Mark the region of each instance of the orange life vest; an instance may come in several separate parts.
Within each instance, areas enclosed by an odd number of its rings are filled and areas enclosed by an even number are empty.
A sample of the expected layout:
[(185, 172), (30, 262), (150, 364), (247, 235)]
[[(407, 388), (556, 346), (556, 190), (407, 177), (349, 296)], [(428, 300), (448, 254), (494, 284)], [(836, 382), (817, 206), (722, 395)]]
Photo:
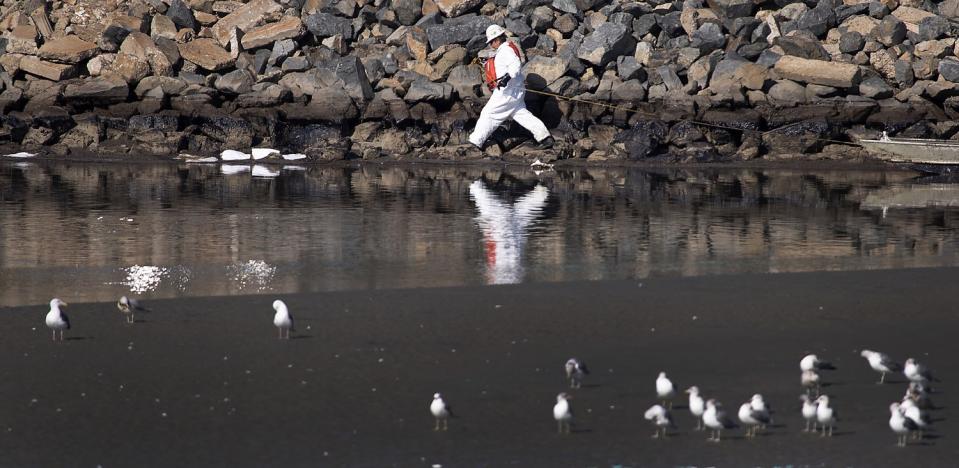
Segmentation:
[[(490, 91), (496, 90), (498, 76), (495, 67), (495, 57), (486, 60), (484, 67), (485, 69), (485, 81)], [(514, 42), (507, 40), (506, 42), (519, 59), (522, 60), (522, 56), (518, 48)]]

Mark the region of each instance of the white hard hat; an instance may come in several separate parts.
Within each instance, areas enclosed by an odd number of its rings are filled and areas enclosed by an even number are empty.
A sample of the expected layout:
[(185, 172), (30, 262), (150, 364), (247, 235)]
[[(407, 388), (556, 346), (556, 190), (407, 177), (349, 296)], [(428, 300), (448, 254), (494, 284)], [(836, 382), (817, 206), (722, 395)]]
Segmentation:
[(486, 30), (486, 42), (488, 43), (497, 38), (507, 33), (505, 29), (498, 25), (494, 24), (489, 26)]

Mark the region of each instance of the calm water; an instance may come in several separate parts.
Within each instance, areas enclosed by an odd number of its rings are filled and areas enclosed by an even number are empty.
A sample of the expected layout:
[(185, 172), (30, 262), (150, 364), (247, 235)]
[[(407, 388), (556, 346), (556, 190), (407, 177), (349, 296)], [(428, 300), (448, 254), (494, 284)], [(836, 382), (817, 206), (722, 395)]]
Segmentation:
[(959, 265), (959, 186), (919, 178), (905, 172), (756, 170), (752, 169), (606, 169), (537, 173), (520, 168), (506, 170), (441, 166), (366, 166), (355, 168), (235, 168), (197, 165), (48, 163), (0, 162), (0, 305), (42, 304), (55, 295), (72, 302), (114, 300), (123, 293), (151, 297), (461, 285), (547, 281), (641, 278), (650, 276), (888, 268)]

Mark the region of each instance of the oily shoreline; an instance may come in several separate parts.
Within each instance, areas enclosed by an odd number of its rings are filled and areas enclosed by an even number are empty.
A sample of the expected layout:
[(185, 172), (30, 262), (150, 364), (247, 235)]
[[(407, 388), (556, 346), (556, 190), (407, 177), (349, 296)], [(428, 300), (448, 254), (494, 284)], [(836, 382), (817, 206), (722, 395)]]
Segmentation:
[[(283, 296), (300, 323), (292, 341), (278, 341), (271, 324), (273, 296), (217, 297), (149, 301), (154, 312), (137, 317), (143, 321), (128, 327), (111, 304), (75, 304), (68, 308), (75, 325), (66, 343), (54, 344), (42, 324), (43, 306), (0, 309), (0, 373), (0, 448), (4, 466), (94, 465), (183, 466), (464, 466), (744, 466), (895, 466), (917, 462), (927, 466), (951, 466), (958, 450), (948, 442), (955, 431), (950, 386), (959, 376), (948, 360), (956, 351), (952, 334), (957, 324), (950, 292), (959, 269), (941, 269), (723, 276), (456, 288), (358, 291)], [(664, 369), (679, 386), (697, 385), (732, 411), (753, 393), (762, 393), (777, 412), (769, 434), (750, 441), (732, 430), (721, 444), (708, 443), (678, 403), (675, 411), (679, 429), (668, 441), (654, 441), (641, 413), (654, 402), (654, 378)], [(942, 381), (933, 397), (936, 432), (921, 443), (900, 449), (886, 423), (889, 403), (902, 396), (903, 379), (881, 387), (857, 351), (864, 347), (881, 350), (900, 360), (913, 356), (928, 364)], [(800, 433), (798, 359), (812, 351), (839, 367), (823, 377), (841, 417), (835, 438), (825, 439)], [(591, 364), (593, 372), (583, 389), (573, 391), (578, 423), (570, 437), (557, 436), (549, 413), (556, 393), (566, 391), (561, 364), (573, 354)], [(447, 433), (434, 433), (426, 405), (434, 391), (442, 391), (458, 415)]]

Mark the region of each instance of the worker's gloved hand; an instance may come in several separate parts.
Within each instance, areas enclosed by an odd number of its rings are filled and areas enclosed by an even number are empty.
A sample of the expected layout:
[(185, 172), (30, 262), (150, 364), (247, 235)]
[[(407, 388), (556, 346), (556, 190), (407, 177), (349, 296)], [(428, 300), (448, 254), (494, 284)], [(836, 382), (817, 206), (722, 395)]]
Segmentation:
[(510, 75), (506, 74), (497, 80), (497, 87), (498, 89), (505, 88), (510, 80)]

